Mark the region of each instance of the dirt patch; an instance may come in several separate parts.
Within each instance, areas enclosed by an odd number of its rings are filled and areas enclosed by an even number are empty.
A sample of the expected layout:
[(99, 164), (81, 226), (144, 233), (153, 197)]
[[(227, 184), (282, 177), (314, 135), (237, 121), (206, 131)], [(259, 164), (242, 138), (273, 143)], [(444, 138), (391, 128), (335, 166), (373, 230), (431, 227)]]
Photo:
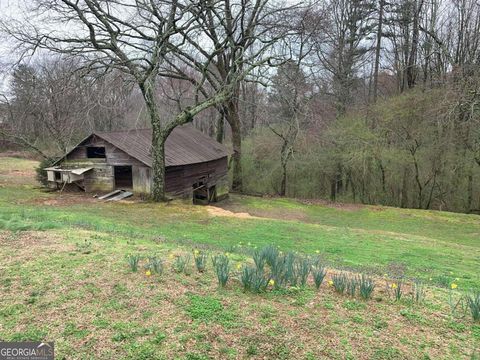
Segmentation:
[(206, 206), (207, 212), (212, 216), (232, 217), (236, 218), (245, 219), (259, 219), (259, 217), (253, 216), (248, 213), (244, 212), (240, 212), (236, 213), (222, 208), (211, 206)]
[(10, 173), (11, 176), (31, 177), (35, 176), (35, 171), (33, 170), (20, 170), (12, 169)]
[(52, 206), (59, 206), (57, 207), (68, 206), (78, 204), (88, 204), (96, 202), (100, 200), (95, 199), (91, 194), (79, 193), (57, 193), (55, 198), (46, 199), (38, 198), (31, 201), (36, 204)]
[(36, 247), (49, 246), (53, 245), (59, 241), (59, 237), (57, 235), (50, 233), (35, 231), (26, 231), (24, 232), (15, 233), (7, 232), (0, 232), (0, 247), (13, 247), (17, 249), (27, 248), (32, 249)]

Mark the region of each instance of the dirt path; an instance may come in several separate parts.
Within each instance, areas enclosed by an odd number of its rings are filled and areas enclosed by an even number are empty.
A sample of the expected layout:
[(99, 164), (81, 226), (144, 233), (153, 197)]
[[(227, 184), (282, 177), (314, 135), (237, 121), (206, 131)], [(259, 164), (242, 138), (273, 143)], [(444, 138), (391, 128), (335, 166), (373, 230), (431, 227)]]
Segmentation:
[(222, 208), (209, 205), (210, 206), (206, 206), (207, 211), (209, 215), (217, 217), (217, 216), (226, 217), (231, 217), (243, 219), (262, 219), (261, 217), (253, 216), (248, 213), (244, 212), (240, 212), (236, 213)]

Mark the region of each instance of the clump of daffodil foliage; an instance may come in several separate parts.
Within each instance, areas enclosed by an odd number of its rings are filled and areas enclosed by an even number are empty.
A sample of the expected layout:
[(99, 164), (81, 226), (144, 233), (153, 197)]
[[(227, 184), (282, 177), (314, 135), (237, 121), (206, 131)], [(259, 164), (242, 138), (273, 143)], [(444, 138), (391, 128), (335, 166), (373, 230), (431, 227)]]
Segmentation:
[(228, 281), (230, 274), (230, 261), (227, 255), (221, 254), (222, 255), (217, 255), (212, 258), (212, 262), (214, 270), (220, 286), (224, 287)]
[(201, 273), (205, 272), (206, 270), (208, 259), (208, 255), (206, 252), (196, 249), (195, 249), (193, 253), (194, 253), (194, 260), (197, 271)]

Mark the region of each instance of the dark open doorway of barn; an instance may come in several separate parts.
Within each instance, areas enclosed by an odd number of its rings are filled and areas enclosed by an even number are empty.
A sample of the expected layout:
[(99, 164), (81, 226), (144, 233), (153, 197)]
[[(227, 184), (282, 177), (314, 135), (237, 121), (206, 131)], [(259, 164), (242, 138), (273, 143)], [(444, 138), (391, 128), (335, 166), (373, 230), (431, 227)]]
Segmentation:
[(193, 203), (196, 204), (204, 204), (202, 205), (208, 204), (212, 202), (216, 202), (217, 200), (216, 188), (217, 187), (213, 186), (208, 187), (207, 185), (198, 185), (195, 187), (194, 185), (193, 196)]
[(132, 189), (133, 184), (132, 171), (132, 166), (114, 166), (114, 170), (115, 188), (118, 189)]

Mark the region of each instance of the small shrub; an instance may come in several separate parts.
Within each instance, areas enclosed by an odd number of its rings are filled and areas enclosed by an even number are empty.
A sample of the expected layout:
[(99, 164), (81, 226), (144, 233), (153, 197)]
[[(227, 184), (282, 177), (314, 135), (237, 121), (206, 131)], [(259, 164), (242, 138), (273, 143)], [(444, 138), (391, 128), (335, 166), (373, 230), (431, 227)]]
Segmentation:
[(413, 285), (412, 294), (412, 300), (417, 303), (422, 303), (425, 297), (425, 287), (423, 283), (418, 280), (416, 280)]
[(360, 280), (359, 287), (359, 291), (360, 295), (363, 299), (367, 300), (371, 298), (371, 295), (375, 287), (375, 283), (373, 279), (369, 277), (368, 277), (364, 274), (362, 274)]
[(358, 277), (356, 276), (351, 276), (353, 277), (348, 278), (346, 286), (347, 288), (347, 292), (351, 297), (355, 297), (356, 291), (359, 286), (360, 281)]
[(172, 266), (173, 266), (173, 270), (178, 273), (186, 273), (188, 272), (188, 268), (191, 258), (189, 254), (185, 255), (181, 255), (176, 257)]
[(254, 293), (259, 293), (265, 291), (269, 283), (270, 278), (265, 275), (264, 271), (254, 267), (248, 266), (244, 266), (242, 272), (241, 279), (242, 285), (243, 283), (244, 290), (253, 292)]
[(224, 287), (226, 284), (229, 278), (230, 266), (229, 259), (227, 256), (223, 255), (217, 255), (212, 258), (212, 260), (213, 266), (220, 286)]
[(347, 285), (348, 279), (346, 275), (342, 273), (337, 273), (332, 276), (333, 285), (335, 289), (335, 291), (341, 294), (343, 294), (345, 292)]
[(150, 271), (155, 273), (159, 275), (162, 275), (164, 270), (164, 266), (163, 261), (155, 256), (152, 256), (148, 258), (148, 262), (146, 265), (146, 269), (150, 270)]
[(126, 258), (126, 260), (129, 265), (132, 272), (137, 272), (138, 270), (138, 266), (141, 259), (141, 256), (139, 255), (127, 255)]
[(46, 168), (51, 166), (55, 163), (56, 159), (50, 158), (46, 158), (42, 159), (38, 166), (35, 168), (36, 174), (35, 178), (42, 186), (47, 187), (49, 183), (48, 180), (47, 175), (47, 171), (43, 170)]
[(198, 250), (195, 250), (194, 253), (194, 260), (197, 271), (201, 273), (205, 272), (208, 258), (208, 254), (205, 253)]
[(480, 321), (480, 290), (477, 290), (477, 291), (470, 292), (472, 293), (466, 295), (466, 302), (470, 311), (471, 314), (474, 321)]
[(319, 289), (320, 287), (323, 282), (327, 272), (325, 268), (326, 267), (319, 266), (317, 267), (312, 268), (312, 273), (316, 289)]

